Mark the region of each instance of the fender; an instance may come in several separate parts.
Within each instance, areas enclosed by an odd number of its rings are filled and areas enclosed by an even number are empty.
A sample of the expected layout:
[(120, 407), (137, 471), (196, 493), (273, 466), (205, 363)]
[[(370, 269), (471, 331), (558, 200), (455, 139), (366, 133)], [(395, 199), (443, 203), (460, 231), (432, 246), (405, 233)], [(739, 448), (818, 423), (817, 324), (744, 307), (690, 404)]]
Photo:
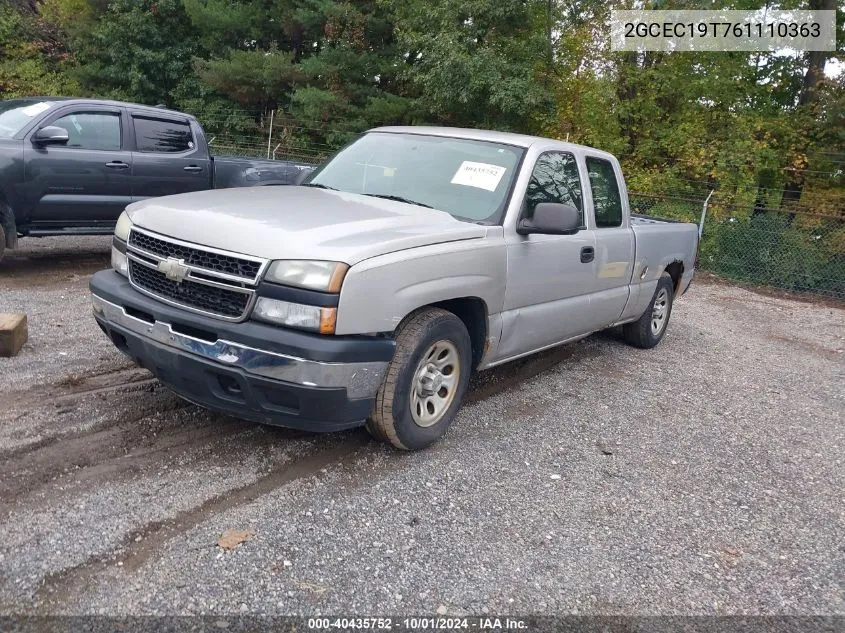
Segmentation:
[(392, 333), (406, 316), (421, 307), (469, 297), (480, 299), (485, 305), (488, 318), (488, 330), (494, 331), (489, 322), (501, 312), (504, 301), (506, 269), (506, 250), (500, 236), (441, 243), (397, 251), (367, 259), (351, 267), (343, 283), (339, 298), (336, 333), (346, 335), (377, 333)]

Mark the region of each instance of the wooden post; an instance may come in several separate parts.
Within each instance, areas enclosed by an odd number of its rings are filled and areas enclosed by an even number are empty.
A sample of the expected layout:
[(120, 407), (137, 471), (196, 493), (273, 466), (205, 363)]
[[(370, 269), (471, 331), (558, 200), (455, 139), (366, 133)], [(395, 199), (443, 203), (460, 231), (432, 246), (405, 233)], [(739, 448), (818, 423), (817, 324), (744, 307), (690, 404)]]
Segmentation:
[(28, 337), (27, 326), (27, 319), (25, 314), (0, 314), (0, 357), (15, 357), (26, 342)]
[(269, 131), (267, 149), (267, 159), (270, 159), (271, 145), (272, 138), (273, 132), (273, 123), (275, 110), (271, 110), (270, 122), (269, 127)]

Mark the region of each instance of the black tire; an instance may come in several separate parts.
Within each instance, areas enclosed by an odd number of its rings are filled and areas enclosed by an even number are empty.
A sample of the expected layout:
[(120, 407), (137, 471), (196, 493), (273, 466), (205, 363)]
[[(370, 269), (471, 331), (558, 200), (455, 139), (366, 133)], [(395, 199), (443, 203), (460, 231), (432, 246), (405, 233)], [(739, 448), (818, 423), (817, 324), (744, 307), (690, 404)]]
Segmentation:
[[(671, 314), (673, 303), (674, 286), (672, 277), (664, 271), (659, 280), (653, 296), (642, 316), (637, 321), (623, 325), (623, 335), (626, 342), (630, 345), (644, 349), (654, 348), (662, 339), (665, 334)], [(655, 330), (652, 323), (657, 313), (655, 307), (657, 303), (665, 300), (665, 306), (662, 313), (663, 317), (659, 329)]]
[[(377, 395), (373, 413), (365, 425), (372, 436), (403, 450), (417, 450), (425, 448), (440, 439), (448, 429), (460, 407), (469, 382), (472, 355), (470, 337), (462, 321), (452, 313), (438, 308), (425, 308), (410, 315), (398, 328), (396, 337), (397, 347)], [(459, 375), (454, 378), (451, 394), (438, 382), (433, 385), (449, 399), (442, 411), (428, 427), (419, 424), (420, 409), (412, 413), (412, 401), (419, 405), (422, 398), (412, 396), (419, 390), (418, 371), (423, 369), (423, 356), (441, 345), (447, 359), (456, 356), (454, 363), (444, 366), (439, 378), (446, 379), (457, 370)], [(433, 400), (435, 393), (428, 397)]]
[[(5, 203), (0, 195), (0, 261), (2, 261), (7, 245), (7, 236), (14, 245), (16, 236), (15, 232), (14, 216), (12, 211)], [(11, 226), (12, 234), (8, 234), (7, 226)], [(9, 224), (5, 224), (8, 220)]]

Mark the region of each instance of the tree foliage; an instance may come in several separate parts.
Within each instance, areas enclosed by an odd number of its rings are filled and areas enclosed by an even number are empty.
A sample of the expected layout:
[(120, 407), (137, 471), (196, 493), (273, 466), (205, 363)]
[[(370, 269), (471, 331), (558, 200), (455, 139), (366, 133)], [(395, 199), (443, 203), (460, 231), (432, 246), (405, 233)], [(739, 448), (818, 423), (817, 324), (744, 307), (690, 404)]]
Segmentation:
[[(604, 148), (622, 157), (632, 188), (698, 196), (717, 185), (723, 202), (748, 209), (809, 204), (827, 214), (843, 214), (843, 166), (845, 162), (845, 84), (824, 74), (825, 65), (844, 52), (843, 6), (838, 3), (838, 52), (791, 55), (760, 53), (615, 53), (608, 48), (609, 5), (599, 0), (130, 0), (8, 0), (0, 6), (0, 93), (5, 97), (29, 94), (83, 94), (172, 106), (196, 113), (213, 133), (244, 139), (256, 136), (272, 111), (289, 139), (322, 155), (367, 128), (379, 124), (434, 123), (537, 133)], [(835, 8), (833, 0), (789, 0), (769, 3), (770, 8)], [(727, 0), (719, 5), (735, 9), (758, 8), (757, 0)], [(686, 4), (658, 2), (655, 9)]]
[(75, 41), (79, 64), (76, 70), (77, 75), (90, 94), (106, 96), (145, 103), (175, 105), (173, 95), (181, 82), (192, 73), (192, 59), (200, 50), (198, 38), (191, 25), (181, 0), (112, 0), (87, 32), (76, 34)]
[(59, 33), (35, 11), (28, 5), (0, 4), (0, 96), (7, 97), (38, 95), (50, 95), (73, 94), (81, 89), (69, 74), (68, 56)]
[(541, 23), (545, 2), (499, 2), (488, 0), (445, 0), (440, 2), (397, 2), (393, 4), (404, 64), (403, 73), (429, 117), (443, 123), (474, 127), (490, 127), (523, 131), (531, 128), (536, 118), (552, 110), (551, 94), (542, 76), (546, 59), (546, 35)]

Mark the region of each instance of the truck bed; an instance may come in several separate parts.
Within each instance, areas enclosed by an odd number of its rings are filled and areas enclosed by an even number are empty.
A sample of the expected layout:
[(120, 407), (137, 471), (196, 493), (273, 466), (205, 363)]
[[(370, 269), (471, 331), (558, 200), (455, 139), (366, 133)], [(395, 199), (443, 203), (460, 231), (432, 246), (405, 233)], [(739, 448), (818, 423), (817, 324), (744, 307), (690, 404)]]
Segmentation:
[(662, 270), (673, 262), (682, 262), (685, 273), (691, 274), (694, 267), (698, 244), (698, 228), (695, 224), (675, 220), (645, 216), (631, 216), (631, 227), (635, 235), (636, 261), (634, 276), (646, 266), (656, 270)]
[(214, 168), (214, 188), (218, 189), (262, 185), (283, 185), (298, 184), (304, 176), (312, 170), (314, 166), (304, 163), (279, 160), (267, 160), (228, 156), (216, 156), (212, 157)]

